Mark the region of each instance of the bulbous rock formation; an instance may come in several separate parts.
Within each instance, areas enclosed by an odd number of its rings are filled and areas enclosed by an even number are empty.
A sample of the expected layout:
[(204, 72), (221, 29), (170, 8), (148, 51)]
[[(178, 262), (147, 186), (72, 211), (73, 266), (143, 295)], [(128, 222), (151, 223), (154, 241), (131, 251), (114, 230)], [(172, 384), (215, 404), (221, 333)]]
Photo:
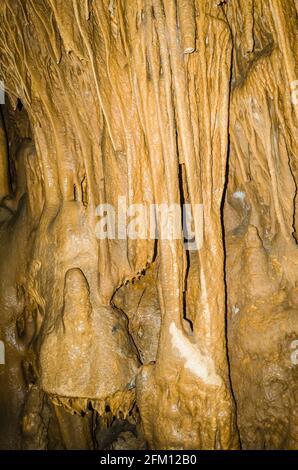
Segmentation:
[[(6, 354), (0, 364), (0, 449), (298, 449), (298, 354), (297, 141), (298, 121), (297, 0), (3, 0), (0, 5), (0, 77), (6, 92), (0, 115), (0, 338)], [(163, 225), (157, 217), (153, 237), (145, 233), (150, 212), (132, 226), (146, 235), (137, 237), (126, 236), (132, 209), (153, 207), (191, 207), (193, 240), (203, 242), (190, 250), (178, 221), (174, 221), (180, 237), (162, 237)], [(129, 209), (124, 232), (114, 209), (120, 207)], [(99, 236), (104, 215), (110, 236)], [(196, 206), (203, 207), (203, 219)]]

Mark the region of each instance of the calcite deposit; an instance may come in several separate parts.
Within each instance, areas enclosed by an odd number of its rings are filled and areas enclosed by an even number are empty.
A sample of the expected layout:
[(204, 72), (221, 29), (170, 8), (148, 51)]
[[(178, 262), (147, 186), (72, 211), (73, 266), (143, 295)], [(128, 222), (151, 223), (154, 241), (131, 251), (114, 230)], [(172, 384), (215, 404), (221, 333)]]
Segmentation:
[[(298, 1), (288, 0), (0, 0), (0, 81), (5, 93), (0, 114), (0, 449), (298, 449), (298, 140), (298, 42), (297, 29)], [(181, 207), (181, 218), (173, 216), (175, 236), (163, 236), (164, 225), (154, 211), (155, 224), (152, 230), (152, 208)], [(190, 207), (192, 244), (183, 230), (185, 207)]]

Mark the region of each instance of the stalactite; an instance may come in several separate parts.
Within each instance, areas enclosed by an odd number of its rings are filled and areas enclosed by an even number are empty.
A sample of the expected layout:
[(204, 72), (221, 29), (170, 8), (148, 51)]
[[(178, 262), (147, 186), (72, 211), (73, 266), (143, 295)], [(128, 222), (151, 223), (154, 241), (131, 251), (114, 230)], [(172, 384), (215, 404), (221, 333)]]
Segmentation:
[(0, 201), (9, 194), (10, 190), (9, 175), (9, 171), (8, 164), (9, 164), (8, 157), (8, 151), (6, 133), (2, 116), (0, 112), (0, 158), (1, 156), (0, 165)]
[(194, 0), (178, 0), (177, 4), (178, 10), (178, 16), (180, 29), (182, 48), (184, 54), (189, 54), (195, 51), (196, 34), (195, 11)]
[[(0, 448), (49, 449), (63, 448), (214, 449), (297, 449), (297, 367), (294, 356), (297, 337), (297, 150), (297, 3), (292, 0), (232, 0), (222, 1), (196, 0), (18, 0), (6, 0), (0, 3), (0, 80), (5, 83), (6, 97), (0, 116), (0, 340), (5, 348), (5, 364), (0, 364), (0, 411), (5, 431), (0, 437)], [(162, 237), (164, 226), (158, 214), (161, 205), (178, 207), (182, 214), (171, 215), (178, 237)], [(191, 250), (182, 227), (185, 206), (191, 209), (193, 240), (200, 245)], [(129, 225), (142, 232), (155, 217), (158, 221), (145, 236), (128, 236)], [(100, 235), (105, 216), (107, 228), (114, 215), (116, 223), (111, 234)], [(137, 207), (146, 216), (139, 222)], [(118, 209), (126, 220), (123, 229)]]

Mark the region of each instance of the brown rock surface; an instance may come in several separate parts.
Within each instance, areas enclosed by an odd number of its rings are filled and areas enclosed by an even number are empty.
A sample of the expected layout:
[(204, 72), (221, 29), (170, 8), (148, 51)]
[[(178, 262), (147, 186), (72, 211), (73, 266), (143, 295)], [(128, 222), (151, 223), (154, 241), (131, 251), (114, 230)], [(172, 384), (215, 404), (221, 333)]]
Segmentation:
[[(6, 89), (6, 101), (0, 110), (0, 340), (5, 349), (5, 364), (0, 364), (0, 449), (9, 449), (279, 449), (298, 449), (298, 306), (297, 193), (298, 119), (297, 1), (291, 0), (18, 0), (3, 0), (0, 4), (0, 78)], [(110, 207), (118, 207), (120, 197), (120, 207), (148, 207), (153, 204), (191, 204), (195, 240), (203, 228), (203, 244), (191, 252), (184, 243), (179, 223), (175, 222), (180, 238), (162, 238), (162, 223), (157, 221), (158, 240), (145, 232), (148, 215), (136, 225), (146, 233), (139, 237), (119, 236), (119, 218), (113, 236), (100, 238), (100, 219)], [(197, 203), (203, 206), (204, 225), (195, 209)]]

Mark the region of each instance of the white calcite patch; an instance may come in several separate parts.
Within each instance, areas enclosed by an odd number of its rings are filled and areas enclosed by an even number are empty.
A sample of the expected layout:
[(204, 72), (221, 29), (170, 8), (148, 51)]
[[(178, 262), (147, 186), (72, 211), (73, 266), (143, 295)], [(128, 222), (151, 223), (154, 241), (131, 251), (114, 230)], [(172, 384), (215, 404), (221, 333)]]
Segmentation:
[(243, 191), (236, 191), (233, 193), (233, 197), (236, 199), (244, 200), (245, 198), (245, 192)]
[(173, 321), (170, 326), (170, 330), (172, 347), (179, 352), (179, 354), (185, 361), (185, 367), (202, 380), (205, 384), (219, 386), (221, 385), (221, 378), (216, 374), (214, 364), (212, 359), (208, 357), (203, 355), (200, 351), (197, 345), (192, 344), (183, 333), (180, 329), (177, 328)]
[(232, 307), (232, 312), (235, 316), (236, 315), (240, 312), (240, 308), (235, 305)]

